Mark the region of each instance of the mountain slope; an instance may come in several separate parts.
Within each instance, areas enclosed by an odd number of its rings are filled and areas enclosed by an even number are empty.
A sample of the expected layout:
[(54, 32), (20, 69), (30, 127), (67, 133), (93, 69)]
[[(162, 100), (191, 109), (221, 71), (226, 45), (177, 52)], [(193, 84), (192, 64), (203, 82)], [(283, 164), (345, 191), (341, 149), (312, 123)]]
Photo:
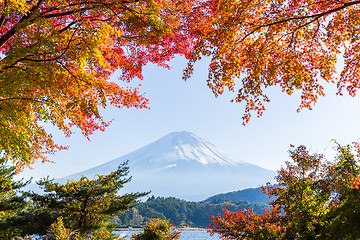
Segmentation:
[(124, 191), (147, 191), (151, 190), (153, 195), (166, 197), (171, 196), (181, 198), (188, 200), (202, 200), (209, 196), (222, 192), (232, 191), (242, 189), (246, 187), (256, 187), (269, 181), (272, 181), (276, 173), (242, 161), (223, 152), (210, 143), (189, 132), (174, 132), (154, 142), (135, 151), (96, 167), (56, 180), (59, 182), (64, 182), (69, 179), (78, 179), (83, 175), (91, 178), (98, 174), (107, 174), (116, 169), (124, 161), (129, 161), (130, 173), (132, 177), (132, 181), (124, 186)]

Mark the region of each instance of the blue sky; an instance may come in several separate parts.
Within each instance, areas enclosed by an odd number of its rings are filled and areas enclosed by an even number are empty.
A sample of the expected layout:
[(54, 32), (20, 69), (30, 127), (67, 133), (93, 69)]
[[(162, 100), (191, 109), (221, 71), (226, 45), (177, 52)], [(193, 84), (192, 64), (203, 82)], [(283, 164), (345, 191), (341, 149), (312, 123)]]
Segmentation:
[[(36, 163), (33, 170), (26, 170), (20, 175), (26, 178), (32, 176), (36, 179), (49, 175), (55, 178), (61, 177), (96, 166), (135, 150), (156, 140), (171, 132), (180, 131), (189, 131), (214, 144), (225, 152), (242, 160), (268, 169), (277, 170), (285, 161), (289, 160), (287, 152), (291, 143), (295, 145), (303, 144), (309, 147), (312, 151), (326, 154), (330, 160), (334, 153), (331, 138), (343, 144), (358, 140), (360, 136), (360, 102), (358, 97), (336, 96), (336, 89), (332, 86), (326, 86), (326, 97), (320, 99), (312, 111), (304, 110), (297, 114), (296, 110), (300, 102), (299, 95), (287, 96), (277, 87), (269, 88), (269, 95), (271, 102), (266, 105), (267, 110), (261, 118), (254, 117), (246, 127), (242, 126), (243, 104), (231, 103), (230, 99), (235, 95), (228, 94), (215, 98), (210, 89), (206, 86), (207, 70), (206, 61), (200, 62), (196, 67), (196, 71), (193, 77), (187, 81), (181, 80), (182, 72), (186, 65), (186, 60), (178, 57), (170, 63), (172, 69), (168, 70), (153, 66), (146, 67), (143, 81), (137, 80), (132, 83), (133, 87), (141, 83), (140, 91), (145, 92), (150, 101), (150, 110), (124, 109), (109, 108), (103, 111), (105, 119), (115, 119), (105, 132), (97, 132), (91, 137), (91, 143), (77, 131), (71, 138), (66, 138), (52, 127), (47, 126), (58, 143), (71, 146), (69, 150), (60, 152), (49, 158), (56, 163)], [(116, 74), (113, 80), (118, 82)]]

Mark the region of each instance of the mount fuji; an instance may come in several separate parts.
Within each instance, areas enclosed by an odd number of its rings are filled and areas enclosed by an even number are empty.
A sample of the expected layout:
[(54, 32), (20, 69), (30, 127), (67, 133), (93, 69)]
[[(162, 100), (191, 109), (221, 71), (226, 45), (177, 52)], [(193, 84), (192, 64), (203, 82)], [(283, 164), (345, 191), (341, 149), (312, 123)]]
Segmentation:
[(274, 182), (275, 172), (260, 167), (240, 160), (224, 153), (212, 144), (189, 132), (184, 131), (171, 133), (156, 141), (135, 151), (101, 165), (54, 181), (63, 183), (71, 179), (79, 179), (82, 175), (91, 178), (98, 174), (107, 174), (117, 169), (120, 164), (128, 160), (130, 171), (129, 175), (132, 176), (132, 180), (124, 186), (121, 192), (134, 192), (151, 191), (151, 195), (167, 197), (170, 196), (192, 201), (196, 201), (203, 200), (210, 196), (224, 192), (228, 192), (250, 187), (257, 187), (268, 182)]

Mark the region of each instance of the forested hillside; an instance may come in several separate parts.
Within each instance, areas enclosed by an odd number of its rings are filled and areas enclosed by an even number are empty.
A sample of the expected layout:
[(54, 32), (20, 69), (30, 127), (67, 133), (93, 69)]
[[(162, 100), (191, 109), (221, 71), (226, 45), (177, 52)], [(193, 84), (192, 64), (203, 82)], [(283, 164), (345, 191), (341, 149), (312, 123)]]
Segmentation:
[(259, 189), (261, 188), (249, 188), (243, 190), (235, 191), (226, 193), (218, 194), (207, 199), (204, 201), (206, 202), (223, 201), (246, 201), (260, 203), (267, 203), (273, 199), (270, 198)]
[(149, 198), (146, 202), (140, 204), (134, 209), (126, 212), (120, 216), (117, 217), (112, 221), (120, 227), (137, 226), (142, 226), (148, 221), (155, 218), (170, 219), (171, 223), (178, 227), (206, 227), (210, 224), (210, 220), (209, 216), (213, 215), (217, 215), (218, 212), (222, 212), (222, 207), (225, 206), (230, 211), (236, 211), (239, 209), (247, 209), (252, 208), (254, 212), (261, 214), (263, 213), (262, 209), (267, 208), (267, 204), (255, 203), (251, 203), (247, 201), (229, 201), (197, 202), (190, 202), (171, 197), (166, 198), (162, 197), (153, 197), (155, 196)]

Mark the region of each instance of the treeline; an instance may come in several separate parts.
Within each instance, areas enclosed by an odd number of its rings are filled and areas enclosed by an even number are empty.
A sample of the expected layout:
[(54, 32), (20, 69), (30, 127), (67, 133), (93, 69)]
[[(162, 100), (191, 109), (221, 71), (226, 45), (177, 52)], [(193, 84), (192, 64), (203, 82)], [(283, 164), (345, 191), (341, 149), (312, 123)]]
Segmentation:
[(145, 202), (141, 203), (131, 210), (126, 212), (111, 221), (119, 227), (138, 227), (143, 226), (146, 222), (156, 218), (165, 219), (170, 219), (171, 223), (177, 227), (207, 227), (210, 223), (210, 215), (217, 215), (218, 212), (222, 212), (224, 206), (231, 211), (236, 211), (240, 209), (247, 209), (251, 208), (255, 212), (260, 214), (264, 209), (268, 208), (268, 204), (258, 203), (251, 203), (247, 201), (227, 201), (215, 200), (211, 202), (194, 202), (186, 201), (172, 197), (156, 197), (152, 196)]

